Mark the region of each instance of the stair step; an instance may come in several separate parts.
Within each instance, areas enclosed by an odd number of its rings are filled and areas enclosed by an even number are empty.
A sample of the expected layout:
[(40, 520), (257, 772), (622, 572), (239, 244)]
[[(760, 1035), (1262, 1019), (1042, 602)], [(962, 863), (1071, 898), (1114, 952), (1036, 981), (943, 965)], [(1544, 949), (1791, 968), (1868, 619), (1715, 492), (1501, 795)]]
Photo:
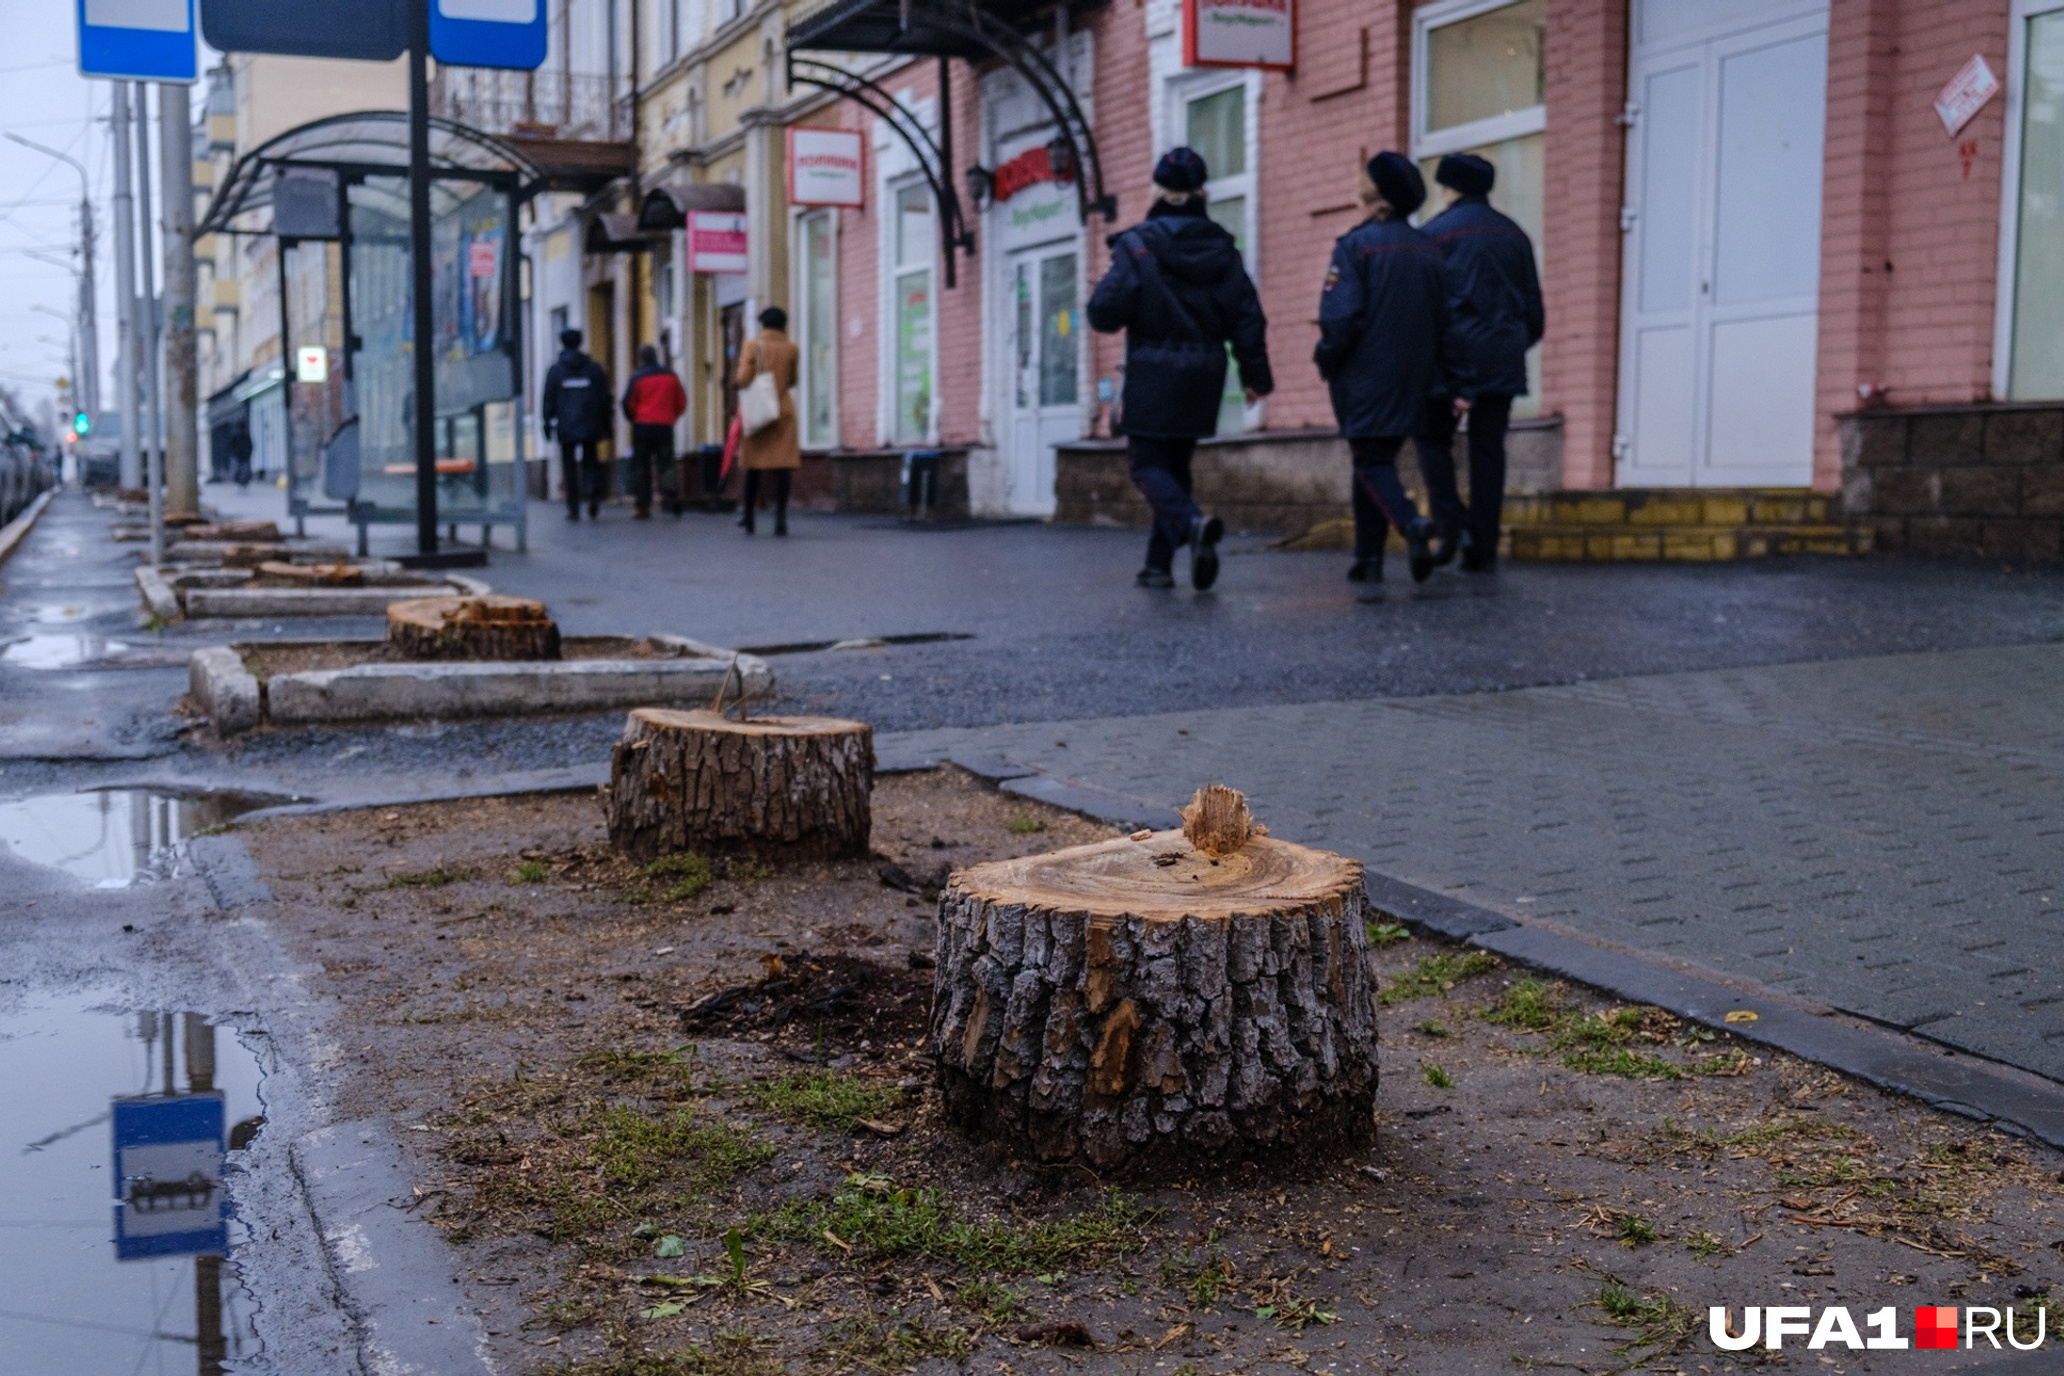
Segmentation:
[(1652, 529), (1698, 526), (1731, 528), (1829, 523), (1836, 520), (1836, 495), (1803, 488), (1764, 489), (1620, 489), (1517, 494), (1506, 498), (1505, 519), (1507, 526), (1615, 526)]
[(1872, 531), (1836, 524), (1806, 522), (1786, 524), (1741, 524), (1723, 527), (1709, 524), (1638, 525), (1626, 523), (1590, 523), (1520, 524), (1507, 528), (1511, 555), (1514, 559), (1550, 562), (1708, 562), (1791, 554), (1860, 555), (1873, 549)]

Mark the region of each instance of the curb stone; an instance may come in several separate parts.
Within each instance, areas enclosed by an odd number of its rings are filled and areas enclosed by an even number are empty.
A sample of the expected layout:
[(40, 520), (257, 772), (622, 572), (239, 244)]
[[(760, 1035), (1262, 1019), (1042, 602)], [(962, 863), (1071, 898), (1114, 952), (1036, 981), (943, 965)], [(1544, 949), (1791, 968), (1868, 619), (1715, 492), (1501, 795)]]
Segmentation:
[(55, 499), (58, 489), (54, 488), (47, 490), (35, 499), (30, 506), (4, 527), (0, 527), (0, 564), (4, 562), (19, 546), (30, 532), (42, 514)]

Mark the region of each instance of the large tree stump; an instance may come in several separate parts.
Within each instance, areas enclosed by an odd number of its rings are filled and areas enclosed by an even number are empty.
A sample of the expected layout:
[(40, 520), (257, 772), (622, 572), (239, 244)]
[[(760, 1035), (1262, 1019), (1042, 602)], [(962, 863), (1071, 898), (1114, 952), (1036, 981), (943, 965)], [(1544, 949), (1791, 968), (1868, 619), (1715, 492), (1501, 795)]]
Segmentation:
[(1366, 968), (1366, 900), (1360, 863), (1251, 832), (1244, 808), (1205, 807), (1201, 793), (1189, 826), (1203, 847), (1180, 831), (1157, 832), (972, 868), (954, 875), (941, 899), (931, 1037), (948, 1115), (962, 1127), (1036, 1159), (1158, 1176), (1259, 1155), (1273, 1162), (1343, 1155), (1371, 1144), (1378, 1073), (1375, 1009)]
[(866, 723), (819, 717), (758, 717), (738, 721), (715, 711), (639, 708), (630, 712), (624, 734), (613, 749), (611, 779), (603, 798), (612, 845), (645, 861), (674, 852), (752, 852), (764, 858), (836, 858), (866, 855), (871, 832), (872, 732)]
[(325, 564), (297, 564), (273, 559), (259, 562), (255, 568), (260, 578), (275, 586), (321, 588), (362, 586), (364, 582), (364, 569), (341, 560)]
[(392, 603), (387, 607), (387, 639), (403, 657), (412, 660), (496, 660), (523, 661), (560, 659), (560, 633), (541, 602), (499, 595), (418, 598)]

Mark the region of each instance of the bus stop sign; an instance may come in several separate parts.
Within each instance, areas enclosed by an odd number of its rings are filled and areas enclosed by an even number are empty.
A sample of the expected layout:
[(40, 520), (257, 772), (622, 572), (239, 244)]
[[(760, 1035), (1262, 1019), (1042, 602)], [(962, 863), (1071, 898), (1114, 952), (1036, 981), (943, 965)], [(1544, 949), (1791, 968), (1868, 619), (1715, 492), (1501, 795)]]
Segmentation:
[(428, 0), (430, 52), (441, 63), (450, 65), (532, 70), (544, 63), (548, 40), (544, 0)]
[(190, 83), (198, 79), (192, 0), (77, 0), (79, 72), (86, 77)]
[(210, 46), (224, 52), (259, 53), (392, 62), (406, 51), (408, 42), (408, 0), (255, 0), (200, 0), (202, 32)]

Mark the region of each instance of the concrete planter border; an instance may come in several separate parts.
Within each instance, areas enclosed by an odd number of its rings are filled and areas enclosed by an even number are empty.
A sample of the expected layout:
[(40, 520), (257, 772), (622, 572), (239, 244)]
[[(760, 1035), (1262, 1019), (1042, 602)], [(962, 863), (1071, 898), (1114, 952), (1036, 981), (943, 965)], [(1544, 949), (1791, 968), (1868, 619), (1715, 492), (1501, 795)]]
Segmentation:
[(523, 662), (372, 663), (341, 669), (278, 673), (262, 684), (244, 663), (240, 645), (197, 650), (190, 661), (190, 695), (222, 736), (268, 724), (277, 726), (550, 714), (708, 701), (734, 667), (746, 693), (771, 693), (774, 677), (763, 659), (676, 636), (657, 635), (650, 638), (673, 649), (677, 657)]
[(425, 597), (486, 595), (493, 590), (485, 581), (452, 572), (435, 582), (330, 588), (250, 588), (239, 583), (219, 584), (217, 571), (209, 570), (180, 574), (143, 566), (136, 571), (136, 583), (147, 609), (164, 621), (211, 618), (274, 618), (336, 616), (382, 616), (391, 602)]

